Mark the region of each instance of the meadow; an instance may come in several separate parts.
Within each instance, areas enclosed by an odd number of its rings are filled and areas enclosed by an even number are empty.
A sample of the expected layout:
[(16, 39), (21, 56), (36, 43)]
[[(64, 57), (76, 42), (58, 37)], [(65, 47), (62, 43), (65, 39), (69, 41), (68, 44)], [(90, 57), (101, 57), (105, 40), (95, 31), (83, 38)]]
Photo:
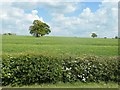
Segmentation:
[[(118, 39), (114, 39), (108, 38), (107, 39), (101, 38), (91, 38), (69, 37), (58, 37), (48, 36), (36, 38), (37, 37), (27, 36), (15, 36), (3, 35), (2, 38), (2, 85), (10, 87), (11, 86), (20, 86), (18, 85), (25, 87), (51, 87), (62, 87), (60, 88), (68, 87), (72, 88), (71, 83), (76, 85), (72, 87), (91, 87), (101, 87), (110, 88), (111, 86), (116, 88), (119, 85), (117, 84), (118, 78), (118, 63), (117, 59), (118, 55)], [(100, 83), (103, 82), (103, 84)]]
[(34, 53), (38, 54), (41, 53), (54, 56), (69, 55), (75, 56), (90, 55), (107, 56), (117, 56), (118, 54), (118, 41), (117, 39), (113, 39), (95, 38), (87, 38), (69, 37), (40, 37), (38, 38), (30, 36), (3, 36), (2, 39), (2, 53), (12, 54), (23, 53)]

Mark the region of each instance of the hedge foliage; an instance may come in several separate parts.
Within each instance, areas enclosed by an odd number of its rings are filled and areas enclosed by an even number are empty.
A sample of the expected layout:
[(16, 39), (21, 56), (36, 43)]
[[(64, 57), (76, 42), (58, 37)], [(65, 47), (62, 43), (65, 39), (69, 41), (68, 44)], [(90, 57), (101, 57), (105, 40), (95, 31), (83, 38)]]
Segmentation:
[(112, 81), (117, 82), (118, 80), (118, 76), (119, 72), (118, 67), (118, 62), (117, 58), (105, 58), (93, 56), (89, 56), (77, 57), (78, 58), (72, 57), (60, 58), (42, 55), (27, 55), (13, 56), (5, 55), (3, 56), (2, 65), (2, 85), (7, 86), (5, 85), (10, 85), (14, 86), (19, 85), (28, 85), (38, 83), (36, 84), (47, 83), (66, 82), (74, 82), (78, 81), (87, 82), (93, 82), (106, 81), (104, 82)]

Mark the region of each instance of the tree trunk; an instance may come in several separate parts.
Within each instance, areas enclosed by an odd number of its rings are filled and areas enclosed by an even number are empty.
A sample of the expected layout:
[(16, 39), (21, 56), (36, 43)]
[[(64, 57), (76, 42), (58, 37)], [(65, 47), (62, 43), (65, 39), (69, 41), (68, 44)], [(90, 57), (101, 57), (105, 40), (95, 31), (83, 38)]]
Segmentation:
[(36, 37), (39, 37), (39, 35), (40, 34), (36, 33)]
[(40, 35), (43, 36), (43, 34)]

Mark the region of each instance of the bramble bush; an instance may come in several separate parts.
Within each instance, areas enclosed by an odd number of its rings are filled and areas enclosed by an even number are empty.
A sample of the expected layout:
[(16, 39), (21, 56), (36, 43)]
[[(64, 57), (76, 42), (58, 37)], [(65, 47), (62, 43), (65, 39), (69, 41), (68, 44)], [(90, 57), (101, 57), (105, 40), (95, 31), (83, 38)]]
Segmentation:
[(29, 85), (37, 83), (37, 84), (46, 83), (68, 82), (74, 82), (78, 81), (85, 82), (98, 82), (102, 81), (109, 82), (109, 81), (118, 82), (118, 76), (119, 72), (118, 67), (118, 61), (117, 57), (110, 58), (112, 57), (106, 58), (94, 56), (90, 56), (76, 57), (68, 57), (64, 58), (41, 55), (21, 55), (17, 56), (3, 55), (2, 66), (2, 84), (3, 86), (10, 85), (12, 86)]

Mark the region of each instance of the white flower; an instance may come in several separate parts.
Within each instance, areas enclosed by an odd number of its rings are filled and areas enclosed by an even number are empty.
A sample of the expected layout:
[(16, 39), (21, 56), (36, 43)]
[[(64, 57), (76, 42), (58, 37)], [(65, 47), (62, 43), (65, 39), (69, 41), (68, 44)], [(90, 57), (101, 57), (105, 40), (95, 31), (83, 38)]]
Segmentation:
[(66, 68), (66, 70), (71, 70), (68, 68)]
[(85, 82), (86, 82), (86, 78), (85, 80), (84, 76), (82, 80)]
[(8, 75), (11, 75), (9, 72)]

